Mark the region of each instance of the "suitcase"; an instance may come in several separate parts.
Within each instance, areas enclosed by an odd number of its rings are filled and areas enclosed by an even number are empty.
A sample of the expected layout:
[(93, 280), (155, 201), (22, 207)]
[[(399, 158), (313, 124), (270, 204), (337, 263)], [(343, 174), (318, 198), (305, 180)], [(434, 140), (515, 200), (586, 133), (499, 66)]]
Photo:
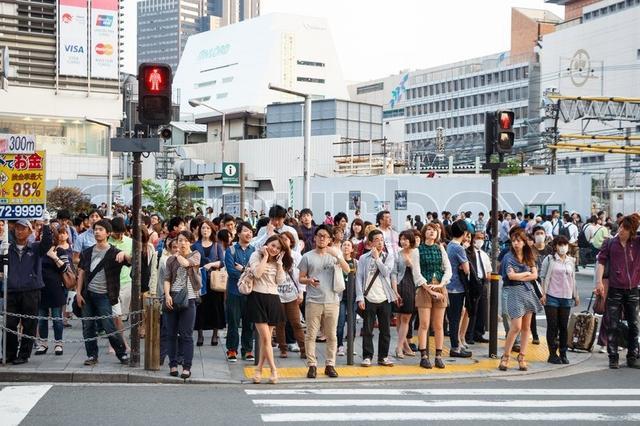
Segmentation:
[(598, 319), (591, 310), (593, 299), (593, 293), (586, 311), (571, 314), (568, 326), (568, 348), (573, 351), (579, 350), (591, 352), (595, 341), (598, 328)]

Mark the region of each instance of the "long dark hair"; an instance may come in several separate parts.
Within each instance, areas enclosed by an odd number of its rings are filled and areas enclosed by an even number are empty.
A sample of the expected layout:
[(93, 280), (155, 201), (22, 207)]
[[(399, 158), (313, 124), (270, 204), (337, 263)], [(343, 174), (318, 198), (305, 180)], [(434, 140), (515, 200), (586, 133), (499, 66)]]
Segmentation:
[(210, 220), (206, 219), (205, 219), (201, 222), (200, 222), (197, 228), (198, 232), (197, 233), (199, 242), (200, 241), (202, 241), (202, 235), (201, 231), (202, 225), (207, 225), (211, 230), (211, 234), (209, 237), (210, 241), (215, 244), (217, 241), (216, 228), (214, 224)]
[(277, 235), (273, 235), (267, 239), (264, 245), (266, 246), (271, 242), (277, 240), (280, 244), (282, 252), (284, 253), (282, 261), (284, 271), (288, 271), (292, 268), (293, 264), (293, 260), (291, 256), (289, 245), (281, 236), (276, 234)]
[[(535, 266), (536, 258), (537, 257), (532, 248), (528, 245), (526, 232), (521, 228), (514, 228), (509, 235), (511, 240), (517, 239), (521, 240), (524, 244), (523, 249), (523, 263), (530, 267)], [(515, 251), (513, 245), (511, 245), (511, 251), (515, 257), (519, 260)]]

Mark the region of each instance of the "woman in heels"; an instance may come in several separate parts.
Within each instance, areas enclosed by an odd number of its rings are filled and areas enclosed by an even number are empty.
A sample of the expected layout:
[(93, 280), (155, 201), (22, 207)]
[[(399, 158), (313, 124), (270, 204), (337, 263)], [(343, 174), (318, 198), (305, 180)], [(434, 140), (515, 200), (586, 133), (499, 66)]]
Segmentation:
[(266, 361), (272, 372), (268, 383), (275, 384), (278, 380), (277, 371), (274, 359), (272, 345), (272, 330), (278, 323), (286, 321), (286, 316), (278, 292), (278, 286), (286, 281), (286, 271), (291, 269), (293, 262), (287, 242), (280, 236), (276, 234), (268, 238), (264, 246), (253, 254), (249, 261), (249, 265), (255, 277), (253, 291), (249, 294), (247, 302), (247, 310), (249, 321), (253, 322), (260, 339), (260, 356), (253, 380), (254, 383), (260, 383), (262, 375), (262, 368)]

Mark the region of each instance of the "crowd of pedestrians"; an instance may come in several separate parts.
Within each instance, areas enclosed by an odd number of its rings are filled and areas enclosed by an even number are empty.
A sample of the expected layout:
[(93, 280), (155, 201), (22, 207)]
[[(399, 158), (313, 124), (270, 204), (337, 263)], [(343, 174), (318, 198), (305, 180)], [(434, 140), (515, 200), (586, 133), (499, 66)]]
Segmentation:
[[(190, 378), (194, 346), (219, 345), (224, 330), (227, 362), (254, 361), (254, 341), (261, 347), (253, 381), (261, 383), (264, 364), (270, 368), (269, 383), (279, 382), (273, 346), (281, 359), (294, 352), (306, 361), (309, 380), (318, 377), (317, 342), (324, 342), (324, 375), (337, 378), (336, 359), (345, 355), (346, 312), (352, 307), (362, 319), (362, 367), (378, 366), (393, 367), (396, 359), (415, 358), (420, 368), (447, 368), (443, 356), (445, 335), (450, 339), (449, 357), (470, 358), (473, 344), (486, 342), (489, 278), (493, 270), (488, 254), (491, 244), (499, 244), (502, 287), (502, 315), (506, 336), (499, 370), (508, 370), (512, 351), (518, 352), (518, 370), (527, 370), (526, 353), (529, 344), (539, 344), (535, 314), (546, 313), (549, 363), (567, 365), (567, 333), (571, 308), (579, 305), (575, 274), (582, 256), (597, 259), (596, 292), (606, 298), (606, 336), (611, 368), (618, 368), (618, 323), (624, 315), (628, 324), (628, 366), (637, 367), (638, 287), (640, 280), (640, 241), (637, 236), (640, 215), (610, 219), (602, 212), (583, 223), (580, 215), (555, 211), (548, 216), (499, 211), (498, 235), (492, 236), (492, 222), (480, 211), (474, 220), (472, 213), (428, 212), (424, 218), (408, 216), (403, 229), (395, 229), (390, 211), (378, 211), (374, 224), (363, 220), (357, 210), (350, 222), (347, 214), (326, 212), (320, 224), (315, 222), (311, 209), (294, 211), (275, 204), (266, 214), (250, 211), (237, 218), (227, 214), (214, 215), (212, 209), (186, 217), (161, 218), (150, 211), (142, 215), (142, 297), (157, 296), (163, 300), (161, 323), (161, 363), (168, 359), (169, 375)], [(71, 294), (77, 316), (99, 318), (83, 322), (87, 367), (97, 364), (99, 357), (96, 336), (102, 331), (109, 337), (110, 349), (122, 363), (128, 362), (125, 322), (130, 312), (132, 277), (130, 265), (132, 253), (131, 216), (117, 209), (114, 218), (104, 219), (104, 209), (97, 208), (75, 219), (64, 209), (41, 221), (17, 220), (0, 237), (10, 239), (7, 312), (53, 318), (54, 355), (63, 355), (63, 333), (68, 316), (67, 301)], [(15, 364), (27, 363), (33, 351), (31, 336), (37, 336), (34, 355), (45, 355), (48, 350), (48, 321), (10, 316), (7, 326), (12, 331), (22, 327), (22, 340), (8, 333), (6, 360)], [(391, 327), (397, 327), (398, 340), (391, 348)], [(427, 344), (430, 334), (436, 346), (432, 355)], [(374, 331), (377, 327), (378, 341), (374, 346)]]

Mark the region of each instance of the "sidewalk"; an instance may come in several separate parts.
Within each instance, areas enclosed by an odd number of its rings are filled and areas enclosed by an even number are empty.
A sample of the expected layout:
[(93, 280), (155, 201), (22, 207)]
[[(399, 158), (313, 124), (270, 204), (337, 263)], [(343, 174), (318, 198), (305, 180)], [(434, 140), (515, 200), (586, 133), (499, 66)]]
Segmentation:
[[(530, 371), (522, 372), (517, 370), (516, 353), (512, 354), (509, 372), (500, 372), (497, 368), (500, 360), (488, 358), (488, 344), (476, 344), (469, 347), (473, 354), (472, 359), (449, 358), (449, 339), (445, 336), (444, 360), (447, 368), (426, 370), (419, 367), (419, 357), (392, 358), (396, 364), (392, 367), (373, 366), (368, 368), (360, 367), (361, 356), (354, 356), (354, 366), (347, 366), (347, 356), (338, 357), (336, 368), (341, 378), (331, 379), (323, 375), (325, 343), (317, 343), (318, 366), (318, 379), (312, 382), (337, 381), (423, 380), (428, 379), (503, 377), (560, 370), (585, 361), (591, 357), (591, 353), (569, 352), (570, 365), (555, 365), (547, 363), (548, 351), (543, 337), (540, 345), (529, 345), (527, 356)], [(48, 354), (39, 356), (32, 355), (27, 364), (18, 366), (8, 365), (0, 368), (0, 382), (84, 382), (125, 383), (183, 383), (182, 379), (168, 376), (168, 361), (157, 371), (144, 371), (144, 341), (141, 342), (141, 366), (136, 368), (120, 364), (115, 355), (108, 353), (108, 339), (98, 340), (100, 351), (99, 363), (92, 368), (82, 365), (86, 357), (83, 343), (67, 343), (64, 347), (64, 356), (54, 356), (51, 345)], [(205, 346), (195, 347), (191, 378), (188, 382), (204, 384), (235, 384), (248, 383), (253, 376), (253, 362), (239, 360), (235, 363), (228, 363), (225, 356), (224, 331), (220, 331), (220, 344), (214, 347), (209, 344), (211, 332), (205, 332)], [(281, 383), (310, 383), (306, 376), (305, 360), (300, 359), (299, 353), (290, 352), (287, 359), (279, 359), (279, 351), (274, 347), (274, 353)], [(71, 340), (82, 338), (80, 323), (72, 320), (73, 328), (65, 329), (64, 338)], [(358, 337), (354, 340), (355, 352), (361, 354), (362, 338)], [(395, 347), (396, 331), (392, 329), (391, 353)], [(429, 338), (432, 361), (435, 352), (433, 338)], [(503, 340), (498, 340), (498, 354), (501, 355)], [(265, 368), (263, 372), (265, 379), (270, 375), (269, 369)], [(377, 331), (375, 331), (374, 343), (377, 350)], [(544, 336), (546, 330), (539, 328), (540, 335)]]

